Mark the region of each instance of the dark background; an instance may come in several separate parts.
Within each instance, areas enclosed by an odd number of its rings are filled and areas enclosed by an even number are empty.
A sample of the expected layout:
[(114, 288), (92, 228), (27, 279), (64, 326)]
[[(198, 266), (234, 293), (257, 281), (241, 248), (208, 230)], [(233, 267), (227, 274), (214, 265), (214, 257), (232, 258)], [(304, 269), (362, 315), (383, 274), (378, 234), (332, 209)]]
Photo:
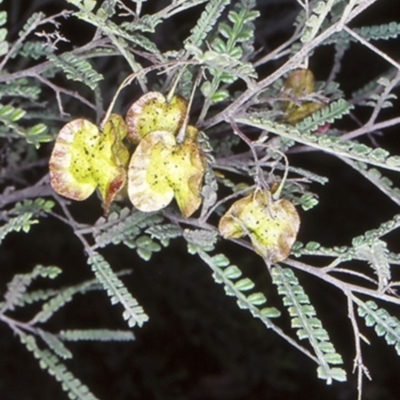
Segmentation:
[[(356, 399), (356, 379), (350, 372), (347, 383), (335, 383), (329, 387), (316, 378), (315, 365), (245, 312), (239, 309), (233, 299), (226, 296), (222, 287), (214, 283), (209, 268), (193, 256), (188, 256), (183, 241), (174, 241), (171, 248), (155, 255), (147, 264), (132, 251), (121, 246), (107, 248), (103, 253), (115, 270), (131, 268), (133, 273), (123, 280), (151, 318), (142, 328), (133, 328), (137, 341), (130, 343), (74, 343), (69, 346), (75, 358), (65, 362), (72, 372), (101, 399), (229, 400)], [(319, 153), (291, 155), (290, 163), (330, 177), (329, 185), (314, 187), (320, 198), (320, 206), (306, 213), (301, 213), (302, 226), (298, 239), (303, 242), (316, 240), (326, 246), (350, 244), (351, 239), (369, 229), (375, 228), (398, 212), (398, 207), (355, 172), (330, 155)], [(62, 285), (73, 284), (92, 277), (80, 244), (68, 227), (53, 219), (48, 218), (32, 228), (28, 235), (10, 234), (3, 243), (0, 252), (0, 293), (4, 293), (7, 283), (15, 273), (29, 272), (36, 263), (61, 266), (63, 273), (53, 284)], [(0, 395), (1, 400), (63, 399), (67, 397), (53, 378), (39, 368), (37, 363), (3, 323), (0, 327)], [(337, 291), (314, 279), (296, 272), (317, 310), (337, 349), (344, 357), (346, 370), (351, 372), (354, 353), (354, 344), (345, 301)], [(56, 315), (47, 326), (49, 330), (97, 328), (126, 329), (119, 306), (111, 307), (106, 293), (100, 292), (79, 297)], [(372, 382), (365, 381), (364, 400), (398, 400), (399, 364), (396, 352), (372, 331), (362, 328), (363, 333), (372, 341), (372, 346), (363, 345), (364, 359), (373, 378)], [(257, 22), (256, 45), (270, 51), (290, 36), (297, 7), (296, 0), (258, 1), (262, 16)], [(343, 70), (337, 79), (347, 96), (385, 70), (388, 65), (361, 45), (353, 45), (345, 58)], [(219, 248), (230, 256), (267, 296), (269, 304), (284, 310), (260, 259), (249, 252), (225, 244)], [(48, 15), (69, 6), (62, 1), (10, 1), (0, 5), (10, 11), (8, 26), (12, 39), (33, 10), (44, 10)], [(157, 30), (156, 40), (162, 50), (178, 48), (203, 8), (199, 7), (169, 22)], [(352, 26), (379, 24), (391, 21), (398, 15), (395, 1), (381, 0), (356, 20)], [(100, 86), (106, 98), (111, 95), (122, 75), (128, 73), (128, 67), (115, 58), (99, 66), (108, 79)], [(64, 23), (62, 30), (74, 46), (86, 43), (94, 31), (72, 17)], [(317, 50), (310, 64), (318, 80), (326, 80), (332, 63), (333, 51), (328, 47)], [(93, 198), (72, 208), (77, 220), (94, 221), (102, 214), (97, 200)], [(396, 154), (400, 154), (397, 128), (385, 130), (385, 136), (374, 137), (378, 144)], [(395, 58), (399, 56), (398, 40), (376, 44)], [(390, 250), (399, 252), (398, 235), (392, 234), (388, 239)], [(164, 1), (150, 1), (144, 4), (148, 12), (161, 7)], [(28, 321), (36, 309), (30, 309), (18, 316)], [(384, 113), (385, 118), (396, 116), (397, 104), (395, 108)], [(38, 179), (46, 170), (32, 172), (32, 180)], [(364, 122), (368, 115), (356, 110), (356, 116)], [(290, 333), (289, 321), (282, 317), (282, 326)], [(387, 173), (395, 182), (400, 183), (397, 175)], [(43, 146), (43, 152), (48, 154), (52, 146)], [(265, 76), (270, 69), (258, 71)], [(355, 125), (348, 119), (349, 130)], [(47, 285), (39, 281), (35, 287)]]

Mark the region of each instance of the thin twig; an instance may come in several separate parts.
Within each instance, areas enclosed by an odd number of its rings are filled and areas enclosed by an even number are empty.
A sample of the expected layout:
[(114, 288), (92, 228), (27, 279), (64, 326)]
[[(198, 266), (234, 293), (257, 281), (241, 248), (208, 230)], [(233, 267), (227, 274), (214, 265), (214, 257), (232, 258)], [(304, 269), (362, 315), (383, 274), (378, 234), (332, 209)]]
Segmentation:
[(396, 117), (391, 119), (374, 124), (370, 126), (364, 126), (353, 131), (351, 131), (345, 134), (340, 137), (341, 140), (350, 140), (363, 135), (386, 128), (400, 124), (400, 117)]
[(282, 262), (302, 271), (306, 272), (317, 277), (322, 280), (338, 288), (343, 292), (360, 293), (376, 299), (382, 300), (389, 303), (394, 304), (400, 305), (400, 298), (398, 298), (393, 295), (383, 294), (378, 291), (353, 284), (341, 281), (340, 279), (336, 278), (329, 274), (328, 274), (320, 268), (315, 267), (290, 258), (289, 258)]
[(363, 362), (362, 352), (361, 347), (361, 337), (356, 318), (354, 310), (353, 297), (351, 293), (347, 292), (346, 293), (348, 309), (348, 316), (351, 322), (352, 327), (354, 336), (355, 344), (355, 356), (353, 366), (353, 372), (357, 371), (357, 382), (358, 396), (358, 400), (361, 400), (362, 396), (363, 380), (364, 373), (370, 380), (371, 378), (369, 372)]

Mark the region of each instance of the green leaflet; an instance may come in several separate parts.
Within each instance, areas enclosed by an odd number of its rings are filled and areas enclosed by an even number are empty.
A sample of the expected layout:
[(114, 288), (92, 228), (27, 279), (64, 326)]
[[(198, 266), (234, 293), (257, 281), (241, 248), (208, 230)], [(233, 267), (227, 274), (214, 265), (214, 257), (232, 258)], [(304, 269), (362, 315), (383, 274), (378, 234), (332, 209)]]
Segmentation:
[(64, 52), (61, 56), (57, 56), (53, 54), (49, 54), (48, 58), (55, 66), (59, 68), (65, 73), (67, 78), (71, 80), (78, 81), (85, 84), (93, 90), (98, 86), (99, 81), (104, 79), (103, 75), (99, 74), (92, 66), (89, 62), (82, 58), (71, 53)]
[(136, 250), (138, 254), (142, 259), (146, 261), (150, 260), (151, 257), (153, 252), (157, 252), (161, 250), (161, 246), (152, 240), (149, 236), (145, 235), (142, 235), (136, 239), (134, 244), (133, 247), (137, 249)]
[(21, 109), (17, 108), (16, 108), (10, 105), (1, 105), (0, 103), (0, 120), (5, 124), (9, 123), (10, 125), (23, 118), (26, 113), (27, 112)]
[(66, 0), (70, 3), (74, 5), (83, 11), (88, 12), (92, 11), (96, 4), (96, 1), (94, 0)]

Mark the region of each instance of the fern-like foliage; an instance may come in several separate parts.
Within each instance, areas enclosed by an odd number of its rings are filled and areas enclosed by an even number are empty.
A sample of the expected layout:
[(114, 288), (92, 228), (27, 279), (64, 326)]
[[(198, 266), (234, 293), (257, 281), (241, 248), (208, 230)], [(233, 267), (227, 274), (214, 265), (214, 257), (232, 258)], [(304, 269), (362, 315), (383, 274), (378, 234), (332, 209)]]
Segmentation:
[(253, 292), (249, 294), (246, 292), (251, 292), (255, 286), (254, 282), (250, 279), (246, 277), (242, 277), (242, 272), (236, 265), (232, 265), (225, 255), (221, 254), (210, 256), (202, 250), (198, 249), (198, 254), (203, 261), (213, 270), (213, 277), (216, 283), (223, 284), (227, 295), (230, 296), (236, 297), (239, 308), (249, 310), (254, 317), (261, 319), (266, 326), (270, 328), (270, 318), (275, 318), (280, 316), (280, 312), (274, 307), (265, 307), (267, 300), (265, 296), (260, 292)]
[[(375, 269), (382, 269), (382, 281), (390, 280), (390, 271), (386, 270), (390, 267), (386, 264), (398, 260), (399, 256), (393, 253), (388, 252), (386, 248), (386, 243), (380, 240), (380, 238), (400, 227), (400, 214), (397, 214), (391, 219), (383, 223), (376, 229), (368, 230), (363, 234), (352, 239), (352, 247), (346, 246), (335, 246), (332, 248), (328, 248), (315, 241), (311, 241), (306, 244), (297, 241), (292, 247), (291, 254), (296, 257), (303, 255), (309, 255), (339, 258), (343, 261), (348, 261), (354, 259), (375, 263), (374, 271), (379, 275)], [(374, 245), (378, 246), (374, 255)]]
[[(5, 11), (0, 11), (0, 57), (7, 53), (9, 48), (9, 43), (5, 40), (8, 32), (7, 28), (4, 27), (7, 21), (7, 12)], [(0, 0), (0, 4), (1, 4), (3, 0)]]
[(71, 80), (78, 81), (85, 84), (93, 90), (98, 86), (98, 82), (104, 79), (104, 77), (94, 69), (90, 63), (84, 59), (70, 52), (66, 52), (61, 55), (57, 56), (53, 54), (48, 55), (49, 61), (53, 63), (56, 67), (60, 69), (65, 73), (67, 78)]
[(41, 58), (42, 57), (46, 57), (53, 52), (53, 48), (50, 46), (43, 46), (43, 43), (39, 41), (25, 41), (22, 46), (18, 49), (17, 50), (17, 54), (23, 58), (32, 58), (33, 60), (37, 60)]
[(228, 90), (221, 88), (221, 84), (232, 84), (239, 77), (248, 83), (250, 78), (256, 78), (257, 75), (252, 65), (243, 60), (244, 53), (242, 45), (252, 43), (254, 39), (253, 34), (254, 30), (253, 25), (253, 21), (259, 16), (259, 12), (251, 9), (250, 7), (238, 7), (238, 10), (233, 10), (229, 12), (228, 17), (229, 23), (225, 22), (221, 22), (218, 27), (219, 36), (214, 39), (211, 44), (211, 49), (200, 56), (197, 56), (198, 60), (209, 67), (208, 70), (212, 77), (211, 81), (205, 81), (202, 86), (201, 89), (206, 101), (202, 111), (201, 118), (206, 114), (209, 107), (212, 103), (217, 103), (228, 98), (230, 94)]
[(339, 99), (331, 103), (327, 106), (317, 111), (297, 124), (296, 123), (296, 127), (300, 133), (310, 133), (315, 131), (318, 127), (327, 123), (332, 123), (337, 119), (341, 119), (345, 115), (349, 113), (353, 106), (349, 104), (343, 99)]
[(4, 225), (0, 226), (0, 244), (7, 235), (11, 232), (18, 232), (22, 230), (23, 232), (28, 233), (32, 225), (38, 223), (38, 220), (32, 218), (32, 213), (27, 212), (20, 215), (16, 217), (10, 218)]
[[(43, 322), (48, 319), (61, 307), (71, 301), (73, 296), (77, 294), (84, 294), (90, 291), (103, 289), (102, 287), (96, 279), (86, 281), (79, 284), (60, 289), (55, 289), (51, 288), (34, 290), (23, 293), (21, 297), (16, 301), (15, 306), (22, 307), (27, 304), (31, 304), (41, 302), (47, 302), (42, 305), (42, 309), (36, 314), (33, 323), (37, 318), (41, 320), (43, 317)], [(121, 276), (121, 273), (117, 274)]]
[[(141, 65), (136, 61), (134, 53), (129, 49), (129, 43), (136, 47), (140, 47), (152, 54), (157, 55), (161, 63), (163, 59), (156, 45), (146, 37), (140, 34), (138, 30), (151, 31), (155, 29), (148, 26), (150, 25), (142, 22), (135, 17), (132, 22), (117, 23), (113, 21), (112, 17), (116, 14), (116, 2), (104, 2), (100, 8), (96, 13), (92, 12), (96, 2), (89, 0), (82, 1), (78, 0), (69, 1), (76, 6), (80, 10), (74, 13), (77, 17), (90, 24), (95, 26), (104, 36), (110, 39), (115, 47), (128, 63), (132, 71), (138, 73), (141, 69)], [(138, 74), (139, 83), (144, 91), (146, 88), (146, 78)], [(159, 23), (159, 18), (155, 18), (154, 24)]]
[(84, 330), (64, 330), (60, 331), (58, 335), (61, 340), (66, 341), (125, 341), (131, 341), (135, 340), (135, 336), (131, 331), (127, 330), (120, 330), (98, 329), (88, 329)]
[(301, 41), (304, 43), (310, 42), (317, 34), (323, 23), (326, 19), (336, 1), (337, 0), (327, 0), (323, 1), (319, 1), (312, 3), (313, 5), (310, 16), (305, 23), (305, 28), (301, 37)]
[(43, 350), (39, 348), (34, 337), (30, 335), (19, 333), (19, 337), (21, 341), (39, 362), (41, 368), (47, 370), (49, 374), (54, 376), (57, 381), (61, 383), (63, 389), (68, 395), (71, 400), (77, 399), (82, 400), (93, 400), (98, 399), (89, 390), (87, 386), (84, 385), (68, 371), (65, 365), (61, 363), (57, 355), (54, 354), (48, 350)]
[(385, 77), (380, 77), (377, 83), (383, 88), (377, 93), (371, 93), (364, 103), (360, 102), (360, 106), (364, 104), (375, 108), (378, 107), (380, 109), (393, 107), (393, 100), (397, 100), (397, 95), (390, 92), (397, 86), (398, 80), (397, 76), (391, 81)]
[(117, 212), (112, 212), (106, 217), (108, 218), (102, 217), (97, 221), (93, 227), (93, 236), (98, 247), (104, 247), (109, 244), (117, 245), (126, 241), (135, 239), (141, 231), (149, 226), (157, 225), (162, 222), (162, 217), (154, 213), (145, 213), (127, 208), (125, 208)]
[[(91, 280), (56, 291), (51, 297), (51, 292), (44, 291), (29, 293), (21, 299), (23, 303), (30, 303), (41, 300), (42, 301), (50, 297), (50, 299), (43, 304), (41, 309), (32, 320), (33, 323), (43, 323), (47, 321), (58, 311), (71, 301), (76, 294), (83, 294), (91, 290), (98, 289), (98, 283), (94, 280)], [(23, 304), (17, 304), (21, 306)]]
[(221, 14), (230, 1), (226, 0), (210, 0), (207, 4), (196, 24), (191, 30), (189, 37), (185, 39), (184, 43), (185, 45), (189, 44), (192, 46), (200, 48), (208, 34), (213, 28), (217, 22)]
[(385, 194), (393, 201), (400, 206), (400, 188), (394, 186), (393, 181), (386, 176), (385, 176), (377, 169), (373, 167), (369, 169), (367, 164), (360, 162), (355, 162), (349, 159), (342, 158), (342, 161), (349, 165), (367, 179), (381, 191)]
[(112, 270), (108, 262), (98, 253), (92, 252), (88, 260), (88, 262), (92, 269), (96, 277), (106, 291), (113, 305), (119, 303), (124, 307), (123, 317), (131, 328), (137, 324), (140, 328), (149, 318), (137, 301), (129, 292), (123, 283)]
[(365, 322), (368, 327), (373, 327), (378, 336), (383, 336), (389, 345), (394, 345), (398, 355), (400, 355), (400, 320), (397, 318), (389, 314), (385, 309), (381, 308), (373, 301), (364, 302), (357, 298), (353, 297), (358, 306), (358, 315), (364, 318)]
[(389, 252), (387, 248), (387, 243), (381, 240), (375, 240), (370, 243), (365, 242), (355, 247), (356, 254), (359, 258), (368, 262), (368, 263), (374, 271), (378, 278), (379, 290), (382, 294), (387, 287), (391, 279), (391, 272), (389, 260)]
[(392, 68), (367, 83), (360, 88), (353, 92), (351, 96), (353, 102), (359, 104), (364, 104), (365, 99), (369, 99), (372, 96), (378, 94), (382, 92), (382, 86), (381, 82), (391, 82), (395, 77), (397, 73), (397, 69)]
[(166, 248), (169, 244), (171, 239), (177, 238), (182, 236), (182, 229), (174, 224), (168, 223), (166, 224), (154, 225), (145, 230), (146, 234), (149, 234), (152, 239), (154, 238), (158, 240)]
[(71, 352), (57, 336), (49, 332), (45, 331), (41, 329), (36, 330), (43, 341), (44, 341), (49, 348), (50, 349), (59, 357), (63, 359), (70, 359), (73, 357)]
[(28, 291), (22, 294), (20, 298), (16, 301), (15, 306), (20, 307), (21, 307), (27, 304), (31, 304), (39, 302), (44, 302), (55, 296), (59, 293), (59, 290), (51, 288), (47, 289), (41, 289), (32, 291)]
[(46, 17), (45, 13), (41, 12), (35, 12), (29, 17), (22, 28), (19, 32), (19, 36), (21, 37), (33, 31), (40, 21)]
[(214, 206), (218, 199), (217, 195), (218, 185), (214, 172), (209, 166), (205, 174), (204, 180), (204, 184), (202, 190), (202, 195), (203, 199), (201, 213), (201, 217), (199, 218), (204, 218), (210, 209)]
[(61, 269), (57, 267), (53, 266), (49, 267), (45, 267), (41, 265), (37, 265), (31, 273), (21, 274), (16, 274), (11, 281), (7, 286), (7, 290), (4, 296), (5, 301), (2, 306), (2, 313), (14, 310), (16, 306), (20, 304), (21, 299), (25, 293), (27, 289), (34, 279), (38, 277), (48, 278), (53, 279), (61, 273)]
[(236, 297), (238, 306), (242, 309), (246, 309), (250, 311), (253, 316), (260, 319), (267, 327), (271, 327), (270, 318), (275, 318), (280, 316), (280, 312), (274, 307), (265, 307), (267, 299), (261, 292), (253, 292), (249, 294), (254, 289), (255, 285), (253, 281), (246, 277), (242, 277), (242, 272), (236, 265), (232, 265), (225, 255), (219, 254), (211, 256), (206, 252), (210, 250), (210, 243), (205, 244), (204, 239), (208, 234), (201, 231), (185, 231), (184, 236), (189, 245), (189, 251), (193, 254), (197, 253), (202, 260), (213, 270), (213, 277), (216, 283), (223, 284), (227, 295)]
[(22, 78), (24, 79), (20, 79), (13, 81), (7, 82), (0, 84), (0, 101), (4, 97), (20, 97), (18, 98), (34, 101), (38, 100), (39, 95), (41, 91), (40, 87), (38, 85), (34, 80), (30, 79)]
[[(64, 341), (94, 340), (107, 341), (134, 341), (134, 334), (130, 331), (100, 329), (78, 330), (66, 330), (56, 334), (40, 328), (36, 324), (47, 321), (58, 310), (71, 300), (73, 295), (77, 293), (85, 293), (90, 290), (100, 289), (98, 280), (92, 280), (59, 290), (50, 289), (27, 292), (29, 286), (36, 277), (40, 277), (53, 279), (61, 273), (61, 269), (53, 266), (49, 267), (37, 265), (31, 273), (15, 275), (7, 286), (7, 290), (4, 296), (4, 302), (0, 303), (0, 318), (2, 322), (8, 323), (13, 330), (17, 333), (21, 341), (34, 355), (39, 361), (41, 367), (47, 370), (49, 374), (55, 376), (71, 399), (95, 399), (94, 395), (78, 380), (67, 370), (66, 366), (60, 363), (60, 359), (72, 359), (72, 353), (65, 345)], [(41, 311), (32, 319), (28, 322), (21, 323), (13, 317), (8, 317), (6, 313), (14, 310), (16, 306), (21, 306), (39, 301), (45, 301)], [(46, 345), (47, 349), (42, 349), (37, 345), (35, 337), (25, 332), (34, 333)]]
[[(400, 33), (399, 22), (369, 27), (351, 28), (353, 19), (376, 0), (297, 0), (299, 13), (293, 36), (263, 55), (263, 41), (270, 46), (271, 33), (281, 29), (280, 20), (260, 21), (257, 40), (259, 51), (255, 51), (255, 22), (265, 14), (256, 0), (172, 0), (162, 5), (151, 15), (141, 15), (147, 0), (66, 0), (75, 9), (48, 16), (41, 12), (32, 14), (15, 38), (8, 39), (6, 11), (0, 12), (0, 139), (5, 145), (0, 151), (0, 181), (7, 187), (0, 196), (0, 243), (11, 232), (28, 232), (38, 219), (50, 215), (69, 226), (84, 248), (95, 279), (67, 287), (32, 290), (30, 285), (38, 276), (53, 278), (60, 273), (60, 268), (36, 266), (31, 273), (15, 275), (8, 285), (0, 306), (0, 322), (9, 326), (49, 373), (55, 376), (71, 399), (95, 399), (94, 395), (60, 363), (72, 358), (69, 341), (134, 341), (132, 330), (57, 328), (57, 332), (45, 330), (45, 324), (76, 297), (94, 290), (105, 290), (113, 305), (120, 303), (122, 316), (129, 327), (142, 326), (149, 318), (138, 301), (99, 251), (107, 246), (124, 244), (146, 261), (177, 237), (186, 240), (188, 252), (200, 258), (211, 270), (212, 277), (238, 305), (316, 363), (319, 377), (328, 383), (346, 380), (343, 362), (308, 297), (292, 270), (275, 265), (267, 268), (289, 314), (293, 331), (288, 335), (278, 326), (280, 311), (268, 303), (266, 297), (244, 273), (246, 268), (236, 265), (216, 248), (217, 240), (224, 240), (218, 232), (218, 220), (231, 200), (237, 200), (259, 186), (268, 187), (273, 199), (280, 196), (298, 208), (308, 210), (318, 205), (318, 195), (311, 185), (328, 183), (327, 178), (291, 164), (293, 154), (309, 150), (323, 151), (343, 160), (400, 205), (400, 192), (380, 169), (400, 172), (400, 156), (392, 156), (388, 151), (341, 138), (343, 132), (331, 125), (356, 106), (373, 106), (371, 117), (356, 133), (369, 133), (378, 120), (380, 126), (391, 126), (397, 119), (384, 121), (381, 109), (393, 106), (400, 76), (397, 68), (360, 90), (347, 102), (338, 82), (344, 55), (356, 37), (368, 47), (367, 41), (398, 38)], [(202, 182), (200, 208), (189, 219), (171, 211), (142, 212), (113, 203), (110, 214), (99, 219), (93, 226), (81, 223), (69, 200), (52, 194), (47, 178), (33, 185), (32, 178), (48, 164), (48, 152), (38, 152), (32, 147), (51, 140), (62, 124), (81, 116), (97, 122), (110, 112), (123, 113), (121, 90), (135, 79), (143, 92), (158, 90), (171, 98), (173, 92), (191, 100), (183, 126), (196, 115), (199, 129), (196, 145), (202, 150), (207, 161)], [(355, 335), (359, 332), (351, 301), (358, 306), (358, 314), (400, 354), (400, 321), (372, 302), (356, 299), (353, 292), (397, 304), (391, 275), (400, 263), (400, 255), (389, 251), (383, 236), (400, 227), (400, 215), (357, 238), (348, 246), (325, 247), (315, 241), (294, 244), (291, 255), (309, 260), (311, 256), (334, 259), (325, 267), (318, 268), (289, 258), (284, 261), (336, 286), (348, 300), (348, 312)], [(334, 44), (335, 55), (326, 82), (300, 82), (304, 96), (297, 96), (294, 84), (283, 80), (295, 68), (308, 68), (324, 37), (326, 44)], [(159, 50), (159, 28), (163, 31), (183, 11), (201, 5), (203, 11), (181, 47), (164, 53)], [(65, 40), (58, 20), (72, 14), (95, 29), (95, 35), (82, 45), (72, 46), (73, 50), (63, 53), (56, 43)], [(290, 111), (286, 106), (293, 100), (293, 105), (317, 101), (326, 105), (294, 126), (284, 122)], [(18, 321), (18, 308), (31, 305), (34, 313), (30, 320)], [(370, 50), (393, 65), (399, 66), (390, 56), (370, 44)], [(350, 260), (362, 261), (370, 266), (361, 272), (351, 269), (354, 263), (341, 264)], [(35, 197), (51, 194), (59, 206), (53, 212), (54, 202)], [(269, 0), (267, 7), (297, 2)], [(359, 343), (356, 337), (356, 361), (363, 361)], [(233, 238), (232, 242), (251, 248), (251, 243)], [(133, 72), (118, 88), (111, 86)], [(201, 88), (191, 97), (193, 82)], [(173, 31), (176, 45), (184, 40)], [(125, 159), (124, 148), (116, 149), (119, 156)], [(108, 69), (111, 57), (119, 59)], [(294, 99), (286, 97), (289, 87)], [(170, 43), (162, 43), (162, 48), (171, 48)], [(343, 276), (355, 278), (350, 284)], [(258, 70), (266, 77), (258, 80)], [(56, 79), (63, 74), (69, 81)], [(130, 153), (136, 150), (126, 142)], [(37, 28), (44, 23), (46, 32)], [(173, 109), (167, 104), (167, 115)], [(113, 98), (109, 108), (105, 102)], [(71, 80), (84, 84), (72, 85)]]
[(40, 143), (50, 141), (51, 137), (47, 133), (47, 127), (43, 123), (39, 123), (28, 128), (26, 128), (16, 122), (22, 119), (26, 113), (24, 109), (14, 107), (10, 105), (4, 105), (0, 104), (0, 122), (4, 126), (0, 125), (0, 137), (17, 138), (24, 137), (28, 143), (30, 143), (38, 147)]
[[(139, 211), (131, 210), (125, 208), (118, 212), (113, 212), (106, 218), (102, 217), (98, 220), (93, 228), (93, 234), (97, 247), (103, 247), (109, 244), (118, 244), (122, 243), (128, 247), (135, 249), (140, 257), (147, 261), (149, 260), (153, 252), (159, 251), (162, 248), (149, 236), (141, 234), (149, 227), (159, 226), (163, 219), (161, 216), (155, 213), (144, 213)], [(150, 231), (151, 236), (157, 237), (157, 235), (152, 235), (153, 231)], [(170, 238), (175, 235), (175, 231)], [(165, 235), (164, 239), (168, 239)]]
[(237, 118), (236, 122), (256, 127), (261, 129), (265, 129), (278, 135), (289, 138), (301, 143), (334, 155), (340, 157), (347, 157), (359, 161), (395, 171), (400, 172), (400, 156), (390, 156), (389, 152), (381, 148), (372, 148), (356, 142), (348, 140), (341, 140), (333, 135), (306, 133), (300, 133), (299, 130), (286, 124), (282, 124), (265, 119), (261, 119), (256, 117), (248, 118)]
[[(126, 47), (125, 41), (131, 42), (135, 47), (139, 47), (157, 56), (161, 57), (160, 52), (155, 44), (139, 32), (142, 28), (146, 28), (142, 31), (153, 31), (153, 29), (149, 29), (149, 24), (141, 24), (139, 20), (138, 23), (125, 21), (124, 23), (118, 24), (114, 22), (111, 18), (114, 14), (115, 10), (115, 4), (108, 3), (107, 9), (104, 5), (100, 12), (94, 13), (90, 10), (84, 9), (74, 14), (79, 18), (97, 27), (102, 32), (113, 40), (117, 44), (120, 51)], [(153, 23), (158, 23), (160, 19), (153, 21)]]
[[(400, 35), (400, 23), (394, 22), (382, 24), (380, 25), (366, 26), (359, 28), (352, 28), (356, 33), (368, 41), (378, 40), (382, 40), (395, 39)], [(352, 41), (356, 41), (356, 39), (345, 31), (342, 31), (333, 35), (323, 42), (323, 44), (329, 44), (341, 42), (342, 43), (347, 43)]]
[(339, 258), (344, 261), (348, 261), (352, 259), (351, 248), (347, 246), (335, 246), (332, 248), (324, 247), (319, 243), (315, 241), (311, 241), (305, 244), (298, 241), (292, 246), (291, 254), (295, 257), (299, 257), (303, 255), (307, 255), (320, 256), (328, 257)]
[(51, 212), (55, 204), (54, 201), (38, 197), (39, 198), (25, 200), (16, 204), (14, 208), (9, 213), (18, 215), (22, 213), (30, 213), (35, 216), (43, 216)]
[(183, 234), (184, 237), (188, 244), (188, 252), (191, 254), (196, 254), (199, 249), (205, 252), (211, 252), (214, 248), (217, 241), (217, 233), (213, 231), (208, 231), (200, 229), (196, 230), (192, 230), (186, 229)]
[(330, 366), (343, 363), (342, 358), (336, 351), (330, 340), (328, 333), (323, 327), (321, 322), (317, 317), (315, 310), (304, 290), (300, 285), (298, 280), (291, 269), (274, 266), (272, 270), (273, 283), (278, 287), (278, 293), (283, 296), (283, 301), (288, 310), (291, 317), (292, 327), (297, 329), (297, 335), (300, 340), (308, 339), (318, 359), (319, 364), (318, 371), (318, 377), (326, 380), (329, 385), (333, 380), (342, 381), (346, 381), (346, 373), (342, 368)]
[(274, 307), (266, 307), (266, 298), (262, 292), (253, 291), (255, 286), (254, 282), (248, 278), (242, 277), (242, 273), (238, 266), (231, 264), (225, 255), (219, 254), (212, 256), (208, 254), (214, 249), (217, 236), (215, 232), (200, 230), (184, 230), (184, 237), (188, 244), (188, 252), (191, 254), (197, 254), (213, 271), (212, 275), (216, 283), (223, 284), (227, 295), (235, 297), (238, 305), (242, 309), (246, 309), (256, 318), (260, 319), (263, 324), (269, 329), (271, 329), (289, 343), (315, 361), (318, 361), (309, 351), (301, 346), (294, 340), (283, 332), (278, 326), (274, 324), (273, 319), (280, 316), (280, 311)]
[(14, 124), (24, 116), (26, 112), (24, 110), (16, 108), (10, 105), (1, 105), (0, 103), (0, 119), (4, 124), (14, 128), (16, 125)]
[(400, 214), (396, 214), (393, 218), (383, 223), (376, 229), (368, 230), (362, 235), (355, 237), (352, 241), (352, 245), (355, 247), (362, 245), (364, 243), (370, 244), (372, 241), (377, 240), (383, 236), (399, 228), (400, 226)]

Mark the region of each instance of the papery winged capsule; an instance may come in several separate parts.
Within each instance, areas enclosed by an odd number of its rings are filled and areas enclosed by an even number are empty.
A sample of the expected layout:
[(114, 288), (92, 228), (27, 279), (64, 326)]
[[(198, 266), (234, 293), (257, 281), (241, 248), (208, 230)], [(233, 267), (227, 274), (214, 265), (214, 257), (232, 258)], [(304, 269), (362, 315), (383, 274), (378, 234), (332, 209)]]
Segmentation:
[(116, 114), (111, 114), (102, 131), (96, 125), (85, 119), (76, 119), (62, 127), (57, 136), (49, 162), (50, 182), (54, 190), (59, 194), (71, 199), (81, 201), (89, 197), (97, 188), (103, 201), (103, 207), (106, 214), (110, 204), (118, 192), (124, 185), (126, 181), (126, 171), (129, 159), (129, 153), (122, 141), (127, 133), (127, 127), (122, 117)]
[(150, 132), (155, 131), (168, 131), (176, 135), (183, 123), (187, 112), (187, 101), (178, 95), (174, 95), (169, 102), (161, 92), (152, 91), (144, 94), (137, 101), (132, 104), (127, 113), (126, 118), (126, 122), (128, 126), (128, 133), (127, 138), (131, 143), (136, 144)]
[(248, 235), (254, 249), (260, 256), (273, 263), (281, 261), (287, 258), (296, 239), (300, 224), (300, 219), (296, 209), (292, 203), (286, 199), (272, 200), (272, 193), (262, 190), (256, 190), (255, 192), (235, 202), (221, 218), (219, 224), (219, 231), (224, 238), (239, 238)]
[(284, 90), (292, 100), (282, 102), (282, 105), (285, 112), (284, 120), (290, 124), (294, 125), (301, 121), (313, 113), (327, 106), (325, 103), (317, 101), (311, 101), (302, 99), (310, 95), (314, 92), (314, 76), (311, 70), (307, 69), (298, 69), (290, 73), (283, 86)]
[(194, 213), (201, 203), (201, 185), (206, 165), (205, 156), (194, 139), (197, 129), (188, 125), (186, 132), (186, 137), (182, 143), (178, 143), (174, 134), (168, 131), (156, 130), (148, 133), (141, 140), (132, 156), (129, 166), (128, 175), (128, 195), (133, 205), (140, 210), (145, 212), (156, 211), (165, 207), (175, 198), (183, 216), (188, 217)]

